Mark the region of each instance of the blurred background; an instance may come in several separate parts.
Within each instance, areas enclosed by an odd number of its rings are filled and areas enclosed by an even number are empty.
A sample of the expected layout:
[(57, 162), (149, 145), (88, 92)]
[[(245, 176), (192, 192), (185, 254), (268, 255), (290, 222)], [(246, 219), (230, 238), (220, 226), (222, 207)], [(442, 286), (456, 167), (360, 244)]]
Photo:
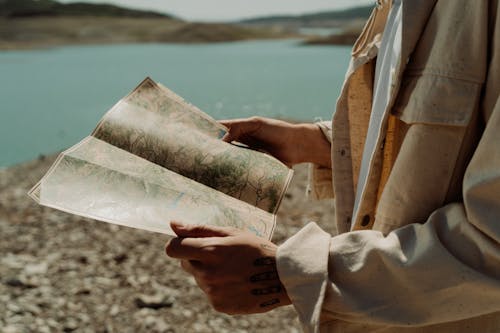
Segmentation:
[[(89, 134), (106, 111), (149, 75), (217, 119), (246, 117), (256, 115), (300, 121), (330, 120), (341, 87), (352, 47), (374, 5), (374, 0), (123, 0), (106, 1), (0, 0), (0, 332), (297, 332), (299, 326), (291, 307), (258, 316), (229, 317), (215, 313), (190, 278), (179, 269), (178, 264), (162, 255), (165, 236), (98, 223), (37, 206), (27, 198), (26, 193), (48, 169), (58, 152), (76, 143)], [(306, 169), (300, 165), (280, 211), (274, 242), (280, 243), (313, 219), (332, 232), (332, 202), (310, 202), (305, 199)]]
[(0, 143), (0, 168), (66, 148), (88, 134), (106, 111), (147, 76), (151, 76), (217, 119), (259, 115), (309, 121), (319, 118), (330, 119), (343, 79), (350, 53), (350, 46), (355, 40), (372, 8), (372, 1), (356, 0), (265, 1), (223, 0), (200, 1), (196, 0), (161, 1), (118, 0), (106, 5), (89, 2), (38, 0), (0, 0)]

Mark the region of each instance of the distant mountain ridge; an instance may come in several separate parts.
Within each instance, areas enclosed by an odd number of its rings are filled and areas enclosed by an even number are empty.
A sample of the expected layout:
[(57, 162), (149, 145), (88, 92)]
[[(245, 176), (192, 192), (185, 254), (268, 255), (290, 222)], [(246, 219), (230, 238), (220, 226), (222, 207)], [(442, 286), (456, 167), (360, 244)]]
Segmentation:
[(25, 17), (72, 16), (88, 16), (101, 17), (105, 16), (112, 17), (130, 17), (145, 18), (149, 17), (153, 18), (174, 18), (170, 15), (151, 11), (135, 10), (108, 4), (94, 4), (79, 2), (65, 4), (52, 0), (0, 0), (0, 17), (15, 18)]
[(373, 5), (368, 6), (363, 6), (351, 8), (343, 10), (330, 11), (299, 15), (282, 15), (252, 18), (239, 21), (238, 23), (247, 24), (276, 24), (291, 23), (305, 25), (315, 22), (326, 21), (343, 21), (360, 20), (358, 19), (366, 20), (369, 16), (373, 9)]

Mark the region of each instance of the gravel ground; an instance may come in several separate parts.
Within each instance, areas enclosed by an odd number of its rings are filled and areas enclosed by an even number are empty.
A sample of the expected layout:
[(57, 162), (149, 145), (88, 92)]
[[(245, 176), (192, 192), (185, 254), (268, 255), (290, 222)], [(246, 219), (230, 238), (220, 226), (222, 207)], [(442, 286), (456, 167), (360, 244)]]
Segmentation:
[[(178, 262), (164, 255), (165, 236), (81, 218), (39, 206), (30, 200), (26, 193), (43, 175), (54, 160), (53, 155), (0, 171), (0, 332), (261, 332), (299, 332), (300, 328), (293, 308), (289, 306), (265, 314), (246, 316), (228, 316), (215, 312), (195, 284), (194, 280), (180, 269)], [(294, 179), (280, 209), (277, 229), (273, 239), (278, 245), (309, 221), (316, 221), (328, 230), (327, 222), (333, 218), (332, 201), (310, 202), (304, 196), (307, 176), (305, 166), (297, 166)]]

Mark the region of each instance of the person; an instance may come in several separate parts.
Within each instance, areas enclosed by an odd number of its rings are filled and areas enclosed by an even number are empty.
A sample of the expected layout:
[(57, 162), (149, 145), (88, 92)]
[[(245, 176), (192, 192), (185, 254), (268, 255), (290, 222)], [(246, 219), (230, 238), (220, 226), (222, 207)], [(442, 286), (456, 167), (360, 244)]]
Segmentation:
[(343, 88), (331, 123), (297, 124), (262, 118), (222, 121), (229, 129), (225, 141), (235, 140), (261, 147), (288, 164), (313, 162), (311, 193), (319, 198), (335, 197), (335, 221), (339, 234), (332, 237), (312, 222), (279, 246), (245, 232), (230, 229), (184, 225), (174, 222), (171, 226), (178, 236), (165, 247), (169, 256), (180, 259), (182, 267), (193, 276), (216, 310), (230, 314), (258, 313), (293, 303), (305, 332), (478, 332), (487, 333), (500, 332), (500, 12), (497, 0), (394, 0), (379, 1), (354, 48)]

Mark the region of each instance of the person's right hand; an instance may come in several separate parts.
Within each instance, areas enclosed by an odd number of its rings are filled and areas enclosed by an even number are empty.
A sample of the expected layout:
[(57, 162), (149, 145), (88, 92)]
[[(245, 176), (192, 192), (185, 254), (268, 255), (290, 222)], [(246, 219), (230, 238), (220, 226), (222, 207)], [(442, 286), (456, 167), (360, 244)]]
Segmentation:
[(227, 142), (236, 141), (250, 146), (251, 148), (264, 150), (277, 158), (289, 166), (300, 163), (307, 162), (312, 162), (324, 166), (330, 166), (330, 143), (326, 139), (317, 125), (308, 123), (298, 124), (294, 124), (279, 120), (259, 117), (251, 117), (253, 118), (220, 121), (220, 123), (229, 129), (228, 133), (224, 136), (223, 140)]

